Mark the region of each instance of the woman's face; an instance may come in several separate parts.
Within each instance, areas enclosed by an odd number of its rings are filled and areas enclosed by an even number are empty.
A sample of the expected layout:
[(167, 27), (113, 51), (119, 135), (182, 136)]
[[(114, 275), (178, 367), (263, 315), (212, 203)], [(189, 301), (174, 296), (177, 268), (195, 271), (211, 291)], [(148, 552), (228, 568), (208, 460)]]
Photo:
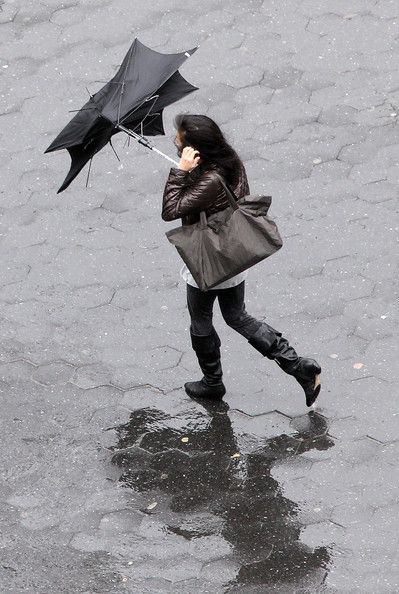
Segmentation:
[(183, 148), (184, 148), (184, 144), (181, 133), (178, 130), (177, 132), (174, 140), (174, 144), (177, 150), (177, 153), (179, 157), (181, 157)]

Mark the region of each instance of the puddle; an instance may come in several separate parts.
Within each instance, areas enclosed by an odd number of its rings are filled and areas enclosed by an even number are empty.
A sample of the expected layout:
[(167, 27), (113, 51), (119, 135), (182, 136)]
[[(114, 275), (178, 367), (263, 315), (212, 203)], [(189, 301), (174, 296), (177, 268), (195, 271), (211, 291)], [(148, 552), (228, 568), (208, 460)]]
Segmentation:
[(270, 437), (259, 435), (260, 418), (256, 419), (256, 436), (250, 433), (250, 419), (242, 419), (223, 402), (218, 404), (193, 405), (193, 410), (173, 417), (157, 409), (145, 408), (133, 411), (129, 423), (118, 427), (119, 441), (114, 450), (112, 461), (121, 468), (120, 482), (135, 492), (148, 495), (148, 501), (159, 501), (159, 505), (147, 511), (166, 527), (166, 533), (181, 537), (183, 552), (185, 544), (203, 537), (217, 537), (229, 545), (230, 554), (218, 560), (218, 564), (235, 562), (235, 571), (224, 585), (226, 592), (244, 592), (242, 588), (263, 586), (262, 592), (297, 592), (298, 585), (304, 587), (316, 581), (316, 591), (321, 592), (329, 560), (329, 549), (323, 546), (313, 549), (304, 546), (299, 540), (301, 524), (298, 520), (298, 504), (284, 497), (281, 485), (272, 477), (273, 465), (284, 463), (306, 463), (299, 455), (312, 450), (327, 450), (333, 446), (333, 441), (327, 434), (328, 427), (325, 419), (314, 411), (288, 422), (289, 433)]

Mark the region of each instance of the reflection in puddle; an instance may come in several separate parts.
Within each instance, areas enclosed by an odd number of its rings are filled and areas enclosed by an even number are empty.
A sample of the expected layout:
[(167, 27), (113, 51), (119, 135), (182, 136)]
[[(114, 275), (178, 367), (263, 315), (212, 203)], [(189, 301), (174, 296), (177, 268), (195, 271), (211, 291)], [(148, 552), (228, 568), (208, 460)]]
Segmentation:
[(166, 525), (169, 533), (180, 536), (183, 542), (206, 536), (221, 536), (227, 544), (230, 552), (224, 559), (229, 563), (233, 560), (237, 569), (226, 586), (230, 592), (241, 592), (241, 586), (263, 585), (262, 592), (292, 592), (289, 585), (306, 586), (316, 574), (321, 585), (329, 559), (327, 547), (308, 549), (299, 540), (301, 526), (297, 517), (298, 505), (283, 496), (280, 485), (270, 474), (275, 463), (299, 461), (298, 455), (312, 449), (324, 450), (332, 447), (333, 442), (327, 435), (327, 425), (324, 417), (312, 412), (294, 420), (288, 433), (269, 438), (248, 434), (248, 421), (240, 431), (239, 416), (228, 413), (229, 407), (225, 402), (198, 405), (188, 413), (172, 416), (155, 409), (145, 408), (134, 411), (128, 424), (118, 427), (119, 441), (114, 451), (113, 462), (123, 469), (119, 481), (136, 492), (148, 493), (148, 501), (165, 498), (168, 504), (154, 509), (158, 520)]

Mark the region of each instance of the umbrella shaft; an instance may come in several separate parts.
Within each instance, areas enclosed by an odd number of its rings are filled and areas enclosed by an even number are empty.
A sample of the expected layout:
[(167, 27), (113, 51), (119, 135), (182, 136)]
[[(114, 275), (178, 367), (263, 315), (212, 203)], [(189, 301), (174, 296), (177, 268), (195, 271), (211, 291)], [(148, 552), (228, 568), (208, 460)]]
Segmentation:
[(159, 150), (157, 148), (153, 147), (152, 146), (152, 150), (153, 150), (157, 153), (162, 156), (166, 159), (178, 167), (179, 163)]
[(176, 161), (158, 149), (154, 147), (149, 143), (147, 139), (144, 138), (140, 135), (130, 130), (124, 126), (118, 123), (117, 127), (121, 130), (125, 132), (130, 136), (137, 140), (141, 144), (147, 148), (159, 154), (172, 163), (177, 166), (180, 165)]

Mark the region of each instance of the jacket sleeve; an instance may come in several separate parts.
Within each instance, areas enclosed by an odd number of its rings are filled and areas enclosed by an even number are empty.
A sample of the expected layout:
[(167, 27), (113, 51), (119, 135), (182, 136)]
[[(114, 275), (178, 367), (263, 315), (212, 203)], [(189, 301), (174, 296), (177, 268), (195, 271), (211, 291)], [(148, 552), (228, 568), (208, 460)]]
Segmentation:
[(194, 184), (190, 184), (190, 173), (177, 168), (171, 168), (165, 187), (163, 196), (162, 213), (162, 219), (165, 221), (171, 221), (182, 217), (189, 214), (198, 213), (202, 210), (206, 210), (216, 199), (221, 186), (217, 179), (210, 172), (206, 172), (198, 178)]

